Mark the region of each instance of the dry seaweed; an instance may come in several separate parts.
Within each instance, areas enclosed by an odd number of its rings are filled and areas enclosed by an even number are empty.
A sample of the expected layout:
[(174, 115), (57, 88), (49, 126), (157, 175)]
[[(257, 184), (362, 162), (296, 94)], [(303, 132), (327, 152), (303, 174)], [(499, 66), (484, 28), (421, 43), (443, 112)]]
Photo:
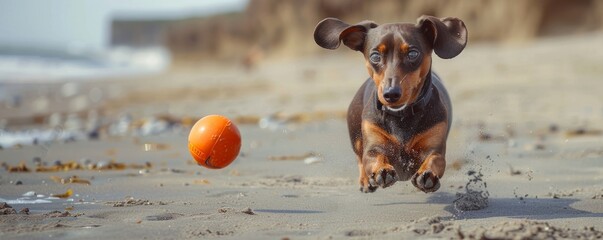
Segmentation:
[(79, 184), (91, 185), (91, 184), (90, 180), (81, 178), (75, 175), (68, 178), (63, 178), (56, 176), (50, 176), (51, 180), (52, 180), (57, 183), (66, 184), (72, 183)]
[(72, 196), (73, 195), (73, 191), (70, 187), (65, 193), (59, 194), (51, 194), (52, 197), (64, 198), (68, 198)]

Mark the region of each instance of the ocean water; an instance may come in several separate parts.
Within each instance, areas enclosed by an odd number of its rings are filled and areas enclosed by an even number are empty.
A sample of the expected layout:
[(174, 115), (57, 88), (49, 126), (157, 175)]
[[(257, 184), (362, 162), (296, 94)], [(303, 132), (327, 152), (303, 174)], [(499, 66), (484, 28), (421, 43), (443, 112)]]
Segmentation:
[(13, 49), (0, 49), (0, 83), (32, 83), (66, 81), (79, 81), (136, 75), (158, 73), (168, 69), (170, 62), (170, 55), (168, 51), (161, 47), (134, 48), (130, 47), (114, 47), (102, 52), (89, 52), (72, 50), (68, 51), (17, 50)]

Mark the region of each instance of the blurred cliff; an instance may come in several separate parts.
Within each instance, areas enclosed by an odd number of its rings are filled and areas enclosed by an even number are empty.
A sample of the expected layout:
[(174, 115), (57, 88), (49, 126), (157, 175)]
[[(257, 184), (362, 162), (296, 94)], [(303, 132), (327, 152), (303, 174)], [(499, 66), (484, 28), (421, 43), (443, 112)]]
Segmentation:
[(417, 17), (426, 14), (440, 17), (455, 16), (464, 20), (469, 30), (470, 41), (486, 41), (505, 42), (528, 41), (536, 37), (578, 34), (602, 29), (603, 23), (603, 1), (589, 0), (566, 1), (562, 0), (540, 0), (526, 1), (520, 0), (498, 1), (487, 0), (477, 1), (450, 0), (446, 1), (430, 0), (419, 1), (405, 0), (372, 1), (356, 0), (309, 0), (305, 1), (287, 0), (279, 1), (251, 0), (245, 11), (202, 18), (194, 18), (170, 22), (156, 23), (162, 25), (162, 31), (159, 31), (147, 22), (114, 22), (114, 31), (119, 32), (120, 26), (150, 30), (152, 41), (160, 41), (170, 49), (175, 63), (224, 60), (237, 61), (249, 66), (265, 56), (295, 56), (321, 51), (312, 40), (313, 29), (317, 22), (326, 17), (337, 17), (351, 24), (366, 19), (370, 19), (380, 23), (406, 21), (415, 22)]

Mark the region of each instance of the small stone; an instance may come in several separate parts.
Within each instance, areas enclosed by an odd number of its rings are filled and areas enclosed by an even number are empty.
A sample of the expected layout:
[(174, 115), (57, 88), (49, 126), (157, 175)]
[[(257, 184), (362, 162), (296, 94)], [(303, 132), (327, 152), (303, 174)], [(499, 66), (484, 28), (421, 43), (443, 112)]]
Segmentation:
[(33, 163), (37, 166), (41, 166), (42, 164), (42, 159), (39, 157), (35, 157), (32, 159)]
[(89, 132), (88, 133), (88, 138), (91, 140), (98, 140), (100, 137), (100, 133), (98, 128), (95, 128), (95, 129)]
[(26, 197), (32, 197), (37, 195), (36, 192), (32, 191), (30, 191), (25, 193), (21, 196)]
[(19, 212), (19, 214), (24, 214), (29, 215), (29, 211), (30, 212), (29, 208), (22, 208)]
[(243, 209), (241, 212), (249, 215), (255, 215), (255, 214), (252, 209), (248, 207), (248, 208)]
[(22, 185), (23, 184), (22, 181), (19, 180), (15, 182), (15, 185)]
[(16, 214), (16, 210), (14, 209), (9, 205), (5, 202), (0, 202), (0, 215), (3, 215)]

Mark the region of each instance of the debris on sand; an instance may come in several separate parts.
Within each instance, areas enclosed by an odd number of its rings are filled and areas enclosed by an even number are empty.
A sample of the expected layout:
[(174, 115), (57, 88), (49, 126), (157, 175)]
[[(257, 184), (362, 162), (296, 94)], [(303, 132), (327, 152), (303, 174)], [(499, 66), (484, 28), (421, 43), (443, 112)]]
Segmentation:
[(251, 208), (247, 207), (240, 210), (236, 210), (236, 209), (229, 207), (223, 207), (218, 209), (218, 213), (242, 213), (250, 215), (255, 215), (255, 213)]
[(559, 190), (557, 191), (547, 193), (547, 196), (551, 197), (555, 199), (558, 199), (562, 197), (572, 197), (576, 194), (580, 193), (585, 192), (585, 189), (583, 188), (575, 188), (577, 189), (562, 191)]
[(482, 180), (483, 175), (481, 171), (477, 171), (470, 170), (467, 174), (470, 178), (469, 182), (465, 186), (465, 193), (460, 192), (456, 194), (457, 198), (453, 203), (455, 209), (460, 212), (465, 211), (479, 210), (487, 207), (489, 203), (488, 199), (489, 193), (487, 190), (487, 184)]
[(449, 221), (443, 221), (440, 216), (433, 216), (431, 217), (427, 217), (421, 218), (417, 220), (413, 220), (411, 224), (407, 225), (407, 229), (417, 234), (422, 235), (431, 235), (440, 233), (444, 231), (449, 232), (454, 230), (453, 222)]
[(136, 199), (133, 197), (126, 197), (124, 200), (120, 201), (109, 201), (105, 203), (111, 205), (112, 203), (113, 207), (128, 207), (132, 206), (151, 205), (155, 205), (153, 204), (162, 205), (167, 205), (167, 203), (162, 201), (155, 203), (145, 199)]
[(205, 185), (211, 184), (211, 182), (207, 179), (197, 179), (193, 181), (194, 184)]
[[(132, 164), (119, 163), (114, 160), (108, 161), (100, 161), (94, 164), (89, 161), (86, 163), (79, 163), (75, 161), (62, 162), (58, 160), (51, 166), (46, 166), (46, 162), (36, 162), (35, 172), (59, 172), (75, 170), (123, 170), (128, 168), (131, 169), (149, 169), (153, 167), (153, 166), (150, 162), (146, 162), (143, 164), (132, 163)], [(24, 162), (22, 162), (15, 166), (11, 166), (5, 163), (1, 165), (9, 172), (31, 172)]]
[(22, 214), (29, 215), (30, 211), (29, 208), (22, 208), (19, 212), (19, 214)]
[(253, 210), (251, 208), (247, 207), (248, 208), (244, 208), (241, 212), (249, 215), (255, 215), (255, 211), (254, 213)]
[(81, 216), (84, 214), (82, 213), (72, 214), (68, 211), (63, 212), (59, 211), (52, 211), (45, 214), (43, 215), (46, 217), (52, 218), (61, 217), (76, 217)]
[(303, 160), (305, 164), (310, 164), (319, 163), (323, 161), (323, 158), (318, 154), (314, 152), (309, 152), (304, 154), (298, 155), (291, 155), (273, 156), (269, 156), (268, 159), (274, 161), (292, 161)]
[(24, 162), (22, 162), (15, 166), (11, 166), (5, 163), (2, 164), (6, 171), (11, 172), (30, 172), (30, 170), (26, 165)]
[(57, 183), (66, 184), (74, 183), (76, 184), (80, 184), (91, 185), (91, 181), (77, 176), (75, 175), (68, 178), (63, 178), (56, 176), (50, 176), (50, 179)]
[(517, 175), (521, 175), (522, 173), (522, 171), (520, 170), (514, 169), (512, 165), (507, 163), (507, 164), (509, 167), (510, 171), (510, 175), (512, 176)]
[(106, 203), (111, 204), (113, 204), (113, 207), (124, 207), (131, 206), (148, 205), (152, 205), (152, 203), (148, 200), (139, 199), (135, 199), (132, 197), (127, 197), (125, 200), (121, 201), (111, 201)]
[(68, 198), (72, 196), (73, 195), (73, 191), (70, 187), (65, 193), (59, 194), (51, 194), (52, 197), (64, 198)]
[(570, 130), (566, 131), (565, 135), (567, 136), (565, 137), (569, 137), (588, 136), (598, 136), (602, 134), (603, 134), (603, 131), (594, 129), (578, 128), (579, 129)]
[(5, 202), (0, 202), (0, 215), (4, 215), (15, 214), (17, 213), (16, 210), (9, 205)]
[(396, 228), (387, 232), (411, 232), (421, 236), (431, 236), (435, 238), (462, 239), (599, 239), (603, 237), (603, 231), (598, 230), (591, 226), (587, 226), (576, 229), (554, 226), (547, 222), (542, 222), (526, 220), (509, 221), (499, 222), (493, 225), (462, 228), (458, 221), (452, 220), (446, 220), (439, 216), (433, 216), (414, 220), (409, 224), (405, 226)]
[(563, 228), (550, 225), (548, 222), (541, 222), (535, 221), (524, 220), (520, 221), (503, 222), (487, 228), (481, 227), (472, 231), (465, 232), (461, 230), (457, 231), (457, 234), (460, 239), (599, 239), (603, 237), (603, 232), (595, 229), (594, 227), (584, 227), (580, 229)]

